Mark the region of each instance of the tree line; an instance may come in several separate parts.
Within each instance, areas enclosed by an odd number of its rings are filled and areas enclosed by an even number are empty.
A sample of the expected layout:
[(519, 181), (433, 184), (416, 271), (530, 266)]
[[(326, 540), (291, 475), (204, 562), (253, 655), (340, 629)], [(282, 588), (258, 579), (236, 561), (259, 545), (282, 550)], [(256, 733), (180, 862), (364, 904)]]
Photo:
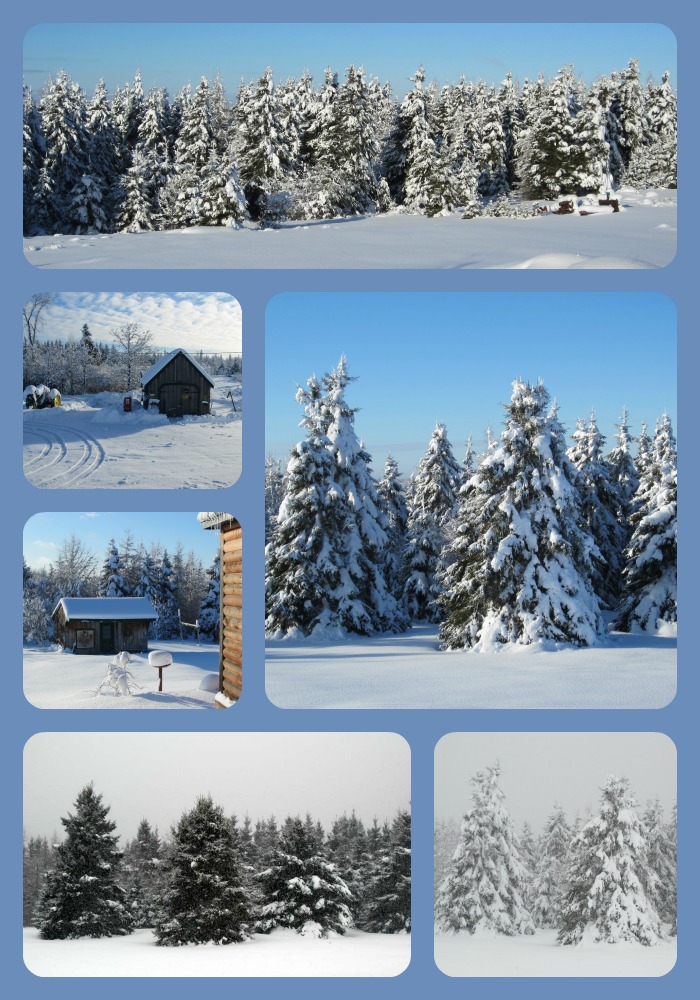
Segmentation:
[(163, 838), (146, 818), (140, 822), (136, 836), (120, 851), (115, 823), (108, 818), (109, 808), (91, 784), (81, 790), (69, 815), (61, 820), (66, 835), (61, 843), (50, 847), (45, 837), (24, 838), (24, 925), (38, 927), (43, 939), (122, 936), (140, 928), (153, 928), (158, 946), (207, 943), (228, 944), (281, 927), (324, 938), (332, 931), (342, 934), (351, 926), (373, 933), (410, 933), (411, 840), (409, 812), (400, 810), (392, 820), (367, 826), (353, 813), (336, 818), (328, 831), (310, 816), (289, 816), (280, 824), (273, 816), (254, 822), (229, 815), (208, 796), (200, 797)]
[[(24, 338), (23, 343), (23, 386), (46, 384), (66, 395), (106, 392), (124, 392), (140, 388), (140, 378), (163, 353), (153, 346), (153, 334), (137, 322), (126, 322), (110, 330), (111, 342), (101, 343), (94, 340), (88, 322), (84, 322), (76, 339), (64, 340), (57, 338), (38, 339), (38, 333), (45, 319), (44, 308), (54, 297), (38, 292), (23, 307)], [(199, 352), (191, 352), (193, 357), (211, 376), (229, 376), (239, 381), (242, 377), (242, 359), (240, 355)]]
[(318, 87), (308, 74), (275, 83), (270, 67), (258, 80), (240, 84), (234, 101), (228, 100), (221, 78), (186, 87), (174, 97), (155, 85), (145, 94), (140, 74), (110, 97), (102, 80), (91, 98), (61, 69), (36, 99), (26, 85), (23, 100), (23, 181), (25, 234), (160, 230), (197, 226), (236, 226), (249, 219), (271, 224), (282, 219), (326, 218), (396, 210), (435, 215), (461, 208), (466, 219), (481, 214), (503, 214), (509, 193), (529, 199), (552, 199), (562, 194), (602, 192), (622, 184), (640, 188), (676, 186), (676, 97), (666, 72), (660, 82), (641, 83), (638, 61), (632, 58), (626, 67), (586, 85), (568, 65), (550, 79), (525, 80), (521, 87), (509, 73), (498, 88), (481, 80), (427, 85), (422, 65), (411, 79), (413, 87), (399, 103), (388, 84), (366, 76), (363, 67), (348, 66), (343, 82), (330, 67)]
[(610, 775), (601, 790), (599, 811), (585, 820), (579, 817), (570, 825), (561, 806), (556, 803), (537, 838), (528, 823), (518, 838), (499, 782), (501, 771), (499, 763), (472, 776), (473, 804), (456, 831), (453, 824), (441, 822), (435, 828), (435, 917), (438, 930), (451, 933), (486, 929), (509, 936), (530, 935), (540, 928), (557, 929), (559, 945), (576, 945), (589, 935), (595, 941), (614, 943), (628, 941), (650, 946), (676, 934), (677, 870), (676, 807), (668, 821), (658, 800), (650, 801), (641, 816), (627, 777)]
[(286, 469), (272, 456), (266, 465), (266, 629), (270, 637), (403, 632), (414, 622), (439, 622), (441, 648), (494, 648), (507, 643), (587, 646), (604, 642), (608, 625), (623, 631), (657, 631), (677, 621), (676, 556), (677, 454), (670, 417), (662, 415), (652, 437), (643, 423), (634, 457), (627, 412), (623, 409), (613, 447), (608, 453), (594, 413), (578, 422), (570, 445), (545, 385), (515, 381), (500, 439), (489, 433), (486, 450), (478, 457), (469, 438), (463, 464), (456, 461), (444, 425), (438, 423), (416, 473), (404, 482), (390, 454), (379, 482), (372, 475), (371, 458), (354, 429), (355, 411), (345, 399), (351, 379), (344, 357), (335, 370), (297, 390), (306, 437), (293, 448)]
[(220, 577), (218, 552), (209, 568), (205, 569), (200, 558), (177, 542), (172, 555), (158, 542), (147, 545), (142, 541), (137, 542), (128, 529), (118, 543), (110, 539), (101, 567), (96, 555), (75, 533), (61, 542), (54, 562), (46, 569), (31, 569), (24, 560), (23, 583), (23, 638), (28, 643), (46, 644), (51, 640), (53, 632), (51, 616), (59, 600), (68, 597), (147, 597), (159, 616), (149, 627), (149, 636), (155, 639), (166, 640), (181, 637), (180, 620), (192, 624), (198, 619), (201, 634), (217, 642), (219, 637), (219, 597)]

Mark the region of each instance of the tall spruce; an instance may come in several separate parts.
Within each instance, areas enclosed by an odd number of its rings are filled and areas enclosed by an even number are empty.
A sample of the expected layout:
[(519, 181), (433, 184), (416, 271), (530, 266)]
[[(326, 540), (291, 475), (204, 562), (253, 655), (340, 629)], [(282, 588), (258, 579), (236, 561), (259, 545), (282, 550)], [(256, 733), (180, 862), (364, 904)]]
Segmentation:
[(60, 820), (65, 830), (65, 840), (55, 848), (55, 867), (47, 874), (45, 886), (39, 905), (40, 936), (45, 939), (124, 936), (132, 931), (132, 922), (122, 881), (122, 853), (118, 848), (118, 837), (114, 832), (117, 825), (108, 818), (109, 809), (90, 783), (79, 793), (74, 806), (75, 812)]
[(473, 805), (463, 818), (460, 840), (438, 894), (436, 909), (436, 923), (443, 931), (454, 932), (466, 929), (471, 935), (478, 929), (486, 929), (510, 936), (534, 933), (533, 923), (524, 903), (526, 872), (512, 821), (505, 804), (505, 797), (499, 783), (501, 769), (498, 763), (476, 773), (471, 780)]
[(507, 643), (527, 644), (552, 642), (586, 646), (602, 641), (604, 633), (599, 604), (591, 586), (592, 560), (598, 550), (589, 532), (578, 525), (579, 498), (575, 470), (566, 454), (563, 428), (550, 404), (549, 394), (541, 382), (534, 385), (516, 380), (500, 443), (486, 453), (475, 476), (461, 489), (458, 532), (450, 553), (451, 561), (444, 578), (444, 592), (439, 601), (443, 614), (440, 636), (443, 649), (466, 647), (497, 648)]
[(247, 897), (244, 889), (231, 827), (222, 810), (209, 796), (202, 796), (192, 809), (184, 813), (172, 832), (164, 863), (166, 885), (160, 902), (155, 931), (158, 945), (169, 946), (212, 943), (221, 945), (243, 941), (247, 935), (250, 917)]
[(599, 813), (583, 827), (572, 843), (562, 907), (562, 917), (558, 940), (563, 945), (577, 945), (588, 931), (595, 941), (614, 943), (629, 941), (647, 945), (657, 944), (662, 939), (659, 918), (644, 889), (651, 877), (648, 867), (645, 831), (636, 811), (636, 803), (631, 793), (629, 780), (625, 777), (610, 776), (603, 788)]

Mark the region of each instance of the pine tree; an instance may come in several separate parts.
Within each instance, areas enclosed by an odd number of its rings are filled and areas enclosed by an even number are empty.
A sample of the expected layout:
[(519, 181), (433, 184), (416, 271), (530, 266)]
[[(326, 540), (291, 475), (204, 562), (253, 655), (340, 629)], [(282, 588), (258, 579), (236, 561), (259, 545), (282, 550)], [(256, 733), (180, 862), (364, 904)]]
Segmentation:
[(531, 917), (525, 907), (523, 896), (526, 873), (512, 821), (505, 805), (505, 797), (499, 785), (500, 764), (478, 771), (471, 781), (473, 788), (473, 806), (463, 818), (460, 840), (446, 876), (439, 889), (436, 911), (436, 922), (443, 931), (454, 932), (465, 929), (471, 934), (479, 928), (489, 929), (509, 936), (534, 933)]
[(266, 457), (265, 468), (265, 532), (266, 544), (270, 541), (285, 493), (284, 472), (281, 461), (270, 454)]
[(412, 619), (438, 621), (440, 616), (436, 604), (440, 591), (440, 583), (435, 577), (450, 521), (455, 516), (461, 469), (455, 458), (443, 424), (437, 422), (426, 453), (421, 460), (415, 477), (406, 532), (406, 546), (405, 557), (407, 578), (404, 586), (403, 599), (409, 615)]
[(559, 942), (565, 945), (578, 944), (589, 928), (595, 940), (610, 943), (633, 941), (646, 945), (656, 945), (662, 936), (659, 919), (642, 886), (650, 878), (646, 856), (646, 843), (643, 826), (636, 812), (636, 802), (631, 794), (629, 779), (610, 775), (603, 789), (599, 814), (584, 826), (573, 842), (562, 909), (562, 922), (558, 937)]
[(604, 632), (598, 603), (590, 584), (591, 560), (597, 549), (592, 537), (577, 524), (579, 496), (575, 485), (575, 472), (565, 452), (564, 432), (554, 410), (549, 410), (549, 395), (542, 382), (535, 386), (516, 380), (500, 444), (486, 452), (478, 471), (461, 492), (458, 533), (452, 549), (440, 604), (444, 614), (440, 634), (443, 648), (475, 647), (488, 648), (510, 642), (524, 644), (552, 641), (584, 646), (600, 642)]
[(308, 437), (294, 448), (287, 469), (287, 493), (279, 512), (278, 523), (266, 553), (267, 612), (266, 629), (270, 634), (285, 635), (300, 631), (303, 635), (344, 634), (349, 632), (367, 635), (379, 632), (402, 631), (407, 624), (384, 579), (381, 553), (386, 544), (386, 519), (379, 508), (376, 485), (370, 471), (370, 457), (357, 437), (354, 427), (354, 410), (347, 404), (345, 393), (350, 380), (344, 356), (337, 367), (320, 382), (314, 376), (296, 396), (305, 409), (304, 425)]
[(54, 849), (45, 837), (28, 837), (23, 846), (23, 927), (36, 927), (38, 923), (37, 908), (47, 874), (54, 866)]
[(575, 193), (577, 188), (575, 115), (577, 111), (572, 91), (573, 84), (572, 73), (568, 67), (564, 67), (545, 87), (539, 100), (532, 110), (532, 117), (528, 128), (521, 133), (519, 145), (517, 170), (521, 180), (521, 190), (526, 197), (553, 199), (564, 193)]
[(132, 924), (121, 882), (122, 853), (117, 849), (118, 837), (113, 833), (117, 825), (107, 818), (109, 810), (90, 783), (79, 794), (75, 803), (75, 813), (61, 819), (67, 838), (55, 848), (55, 867), (48, 873), (40, 905), (40, 932), (43, 939), (122, 936), (131, 932)]
[(156, 590), (155, 609), (159, 615), (156, 625), (156, 639), (167, 640), (179, 636), (179, 625), (178, 606), (175, 592), (176, 582), (171, 561), (168, 552), (164, 550), (156, 581)]
[(632, 534), (625, 555), (626, 560), (623, 572), (623, 591), (618, 615), (615, 626), (622, 631), (656, 631), (662, 623), (675, 623), (677, 619), (677, 465), (676, 444), (669, 416), (665, 414), (657, 426), (651, 454), (640, 476), (640, 483), (633, 501), (634, 511), (631, 516)]
[(246, 937), (250, 916), (247, 898), (243, 887), (231, 829), (222, 809), (208, 796), (202, 796), (190, 811), (184, 813), (172, 832), (164, 863), (166, 883), (155, 928), (157, 944), (171, 946), (212, 943), (221, 945), (243, 941)]
[(639, 481), (634, 460), (631, 453), (631, 444), (635, 439), (630, 435), (627, 409), (624, 407), (619, 423), (616, 424), (617, 432), (615, 436), (616, 444), (606, 456), (606, 460), (610, 473), (611, 480), (617, 491), (619, 499), (618, 520), (624, 531), (626, 544), (629, 539), (629, 520), (633, 497), (639, 485)]
[(269, 866), (258, 875), (263, 901), (256, 924), (256, 930), (267, 934), (276, 927), (287, 927), (303, 932), (310, 925), (319, 925), (321, 936), (327, 936), (330, 930), (342, 934), (351, 921), (350, 908), (351, 894), (334, 864), (325, 859), (299, 817), (286, 819), (281, 834), (279, 844), (271, 859)]
[(674, 822), (670, 826), (664, 822), (662, 805), (658, 799), (648, 802), (642, 818), (645, 831), (647, 845), (646, 860), (650, 875), (644, 883), (645, 893), (652, 903), (661, 921), (673, 928), (676, 922), (677, 868)]

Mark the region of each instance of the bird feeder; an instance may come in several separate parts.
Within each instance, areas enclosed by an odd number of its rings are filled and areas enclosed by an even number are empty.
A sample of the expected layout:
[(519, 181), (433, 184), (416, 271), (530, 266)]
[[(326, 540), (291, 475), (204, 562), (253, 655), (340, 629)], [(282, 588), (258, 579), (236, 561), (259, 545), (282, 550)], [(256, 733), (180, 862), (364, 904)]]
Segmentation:
[(162, 671), (164, 668), (172, 665), (172, 656), (169, 652), (157, 650), (154, 650), (149, 653), (148, 660), (150, 666), (158, 669), (159, 673), (159, 692), (162, 692), (163, 688), (162, 684), (163, 678)]

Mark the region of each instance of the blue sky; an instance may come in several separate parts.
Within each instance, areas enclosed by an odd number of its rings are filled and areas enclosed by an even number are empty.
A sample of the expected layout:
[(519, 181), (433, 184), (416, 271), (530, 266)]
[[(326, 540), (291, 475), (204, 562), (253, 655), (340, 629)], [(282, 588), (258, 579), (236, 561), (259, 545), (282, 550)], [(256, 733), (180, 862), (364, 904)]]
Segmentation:
[(318, 84), (329, 65), (342, 76), (349, 64), (364, 65), (366, 73), (391, 82), (395, 93), (401, 97), (411, 85), (408, 80), (421, 62), (429, 79), (441, 83), (456, 81), (460, 75), (498, 84), (510, 69), (516, 79), (535, 78), (540, 71), (550, 78), (563, 64), (571, 64), (587, 82), (626, 65), (631, 57), (639, 59), (643, 80), (651, 73), (656, 80), (668, 69), (675, 84), (676, 46), (674, 34), (662, 25), (642, 24), (444, 24), (51, 24), (36, 25), (26, 34), (24, 48), (24, 80), (37, 92), (61, 67), (90, 94), (101, 76), (110, 90), (133, 80), (135, 71), (140, 69), (145, 90), (154, 83), (176, 93), (189, 82), (196, 84), (202, 75), (212, 78), (219, 72), (230, 96), (234, 96), (241, 80), (257, 79), (269, 64), (278, 80), (299, 76), (307, 69)]
[(444, 422), (457, 459), (461, 461), (467, 436), (472, 434), (477, 451), (483, 447), (488, 426), (499, 435), (514, 378), (532, 382), (540, 378), (558, 403), (560, 416), (569, 433), (593, 408), (609, 448), (623, 407), (627, 406), (633, 435), (645, 419), (653, 432), (656, 419), (667, 410), (676, 425), (676, 314), (672, 300), (660, 294), (478, 294), (284, 294), (272, 299), (266, 313), (266, 449), (285, 461), (290, 447), (304, 436), (298, 426), (303, 410), (294, 400), (296, 385), (332, 369), (345, 352), (351, 374), (358, 378), (346, 391), (349, 404), (360, 409), (355, 418), (355, 429), (372, 455), (375, 474), (381, 475), (387, 451), (393, 453), (403, 474), (411, 474), (426, 449), (436, 421)]
[(197, 519), (197, 512), (43, 512), (35, 515), (27, 521), (24, 531), (24, 556), (31, 568), (44, 568), (54, 561), (63, 540), (74, 534), (95, 553), (101, 566), (110, 539), (114, 538), (118, 544), (129, 528), (136, 544), (142, 541), (147, 547), (158, 541), (172, 555), (179, 540), (186, 552), (192, 551), (200, 557), (205, 567), (210, 565), (218, 550), (219, 536), (218, 531), (204, 530)]
[(87, 293), (57, 293), (55, 301), (45, 309), (38, 333), (39, 341), (57, 339), (67, 341), (80, 339), (83, 324), (88, 323), (94, 342), (105, 343), (115, 342), (110, 332), (126, 323), (135, 322), (152, 334), (154, 347), (169, 350), (180, 347), (193, 352), (198, 350), (236, 354), (241, 353), (241, 311), (239, 303), (231, 296), (221, 293), (165, 293), (93, 292)]

